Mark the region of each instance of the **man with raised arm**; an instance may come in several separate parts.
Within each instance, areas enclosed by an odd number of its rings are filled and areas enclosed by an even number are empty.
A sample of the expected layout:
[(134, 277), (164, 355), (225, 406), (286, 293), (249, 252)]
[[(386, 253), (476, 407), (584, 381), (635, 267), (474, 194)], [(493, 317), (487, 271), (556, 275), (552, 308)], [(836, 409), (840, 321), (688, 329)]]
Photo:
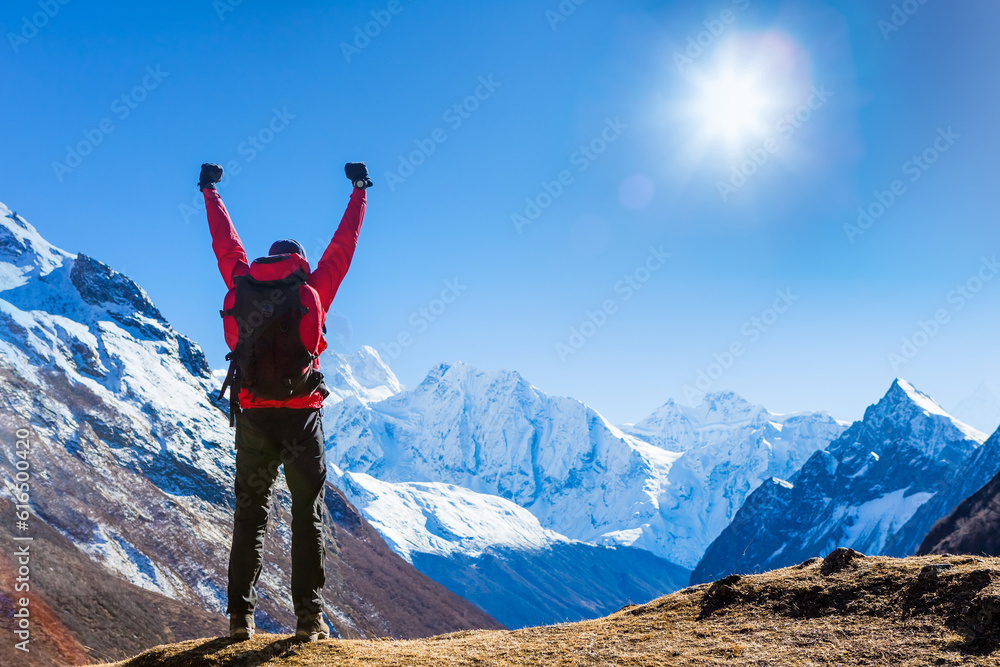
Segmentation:
[(230, 637), (247, 640), (254, 632), (255, 586), (260, 575), (272, 490), (281, 464), (292, 499), (291, 591), (297, 622), (296, 637), (310, 641), (329, 638), (329, 629), (323, 618), (323, 601), (325, 540), (322, 514), (326, 476), (324, 439), (320, 411), (327, 392), (319, 366), (319, 356), (326, 347), (324, 319), (354, 255), (366, 205), (366, 189), (372, 185), (365, 163), (348, 163), (344, 172), (354, 185), (345, 214), (315, 270), (310, 269), (303, 246), (292, 239), (273, 242), (267, 256), (250, 261), (215, 186), (224, 177), (221, 165), (202, 164), (199, 186), (204, 195), (213, 249), (228, 290), (222, 312), (230, 366), (220, 397), (230, 388), (230, 423), (235, 425), (236, 462), (234, 527), (228, 574), (228, 613), (230, 617)]

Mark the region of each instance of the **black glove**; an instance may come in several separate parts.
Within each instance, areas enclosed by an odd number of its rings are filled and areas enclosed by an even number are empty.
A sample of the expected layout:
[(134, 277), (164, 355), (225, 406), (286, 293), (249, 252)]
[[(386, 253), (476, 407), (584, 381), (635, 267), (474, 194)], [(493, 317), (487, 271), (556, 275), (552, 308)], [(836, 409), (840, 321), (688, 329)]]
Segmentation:
[(373, 185), (370, 179), (366, 163), (362, 162), (354, 162), (345, 164), (345, 173), (348, 178), (357, 188), (364, 189)]
[(209, 189), (216, 189), (216, 183), (222, 180), (224, 171), (221, 165), (213, 163), (206, 163), (202, 165), (198, 186), (200, 190)]

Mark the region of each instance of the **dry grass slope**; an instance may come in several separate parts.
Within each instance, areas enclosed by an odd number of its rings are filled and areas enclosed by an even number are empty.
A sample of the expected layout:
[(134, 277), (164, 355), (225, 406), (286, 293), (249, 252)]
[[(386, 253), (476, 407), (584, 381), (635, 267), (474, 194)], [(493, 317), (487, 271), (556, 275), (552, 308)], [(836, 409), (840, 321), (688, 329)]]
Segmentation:
[(441, 667), (447, 665), (520, 667), (526, 665), (717, 665), (742, 666), (775, 665), (795, 667), (809, 665), (1000, 665), (1000, 558), (930, 556), (901, 559), (866, 557), (849, 550), (838, 550), (824, 559), (815, 559), (793, 567), (757, 575), (731, 576), (715, 583), (691, 587), (641, 606), (631, 606), (600, 620), (514, 631), (475, 631), (450, 634), (423, 640), (335, 640), (300, 645), (285, 637), (265, 635), (237, 645), (226, 639), (199, 640), (157, 647), (115, 667), (175, 667), (280, 665), (284, 667), (323, 665), (380, 667), (394, 665)]

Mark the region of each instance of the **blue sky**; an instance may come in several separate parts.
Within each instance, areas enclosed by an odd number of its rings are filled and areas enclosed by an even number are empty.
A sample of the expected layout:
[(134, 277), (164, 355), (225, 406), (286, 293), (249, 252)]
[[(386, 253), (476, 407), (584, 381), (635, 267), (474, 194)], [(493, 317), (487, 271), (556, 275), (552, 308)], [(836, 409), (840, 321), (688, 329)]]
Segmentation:
[[(149, 3), (5, 2), (1, 69), (10, 95), (1, 125), (0, 200), (27, 217), (53, 244), (96, 257), (139, 281), (177, 329), (198, 341), (218, 368), (225, 352), (218, 312), (225, 289), (216, 268), (195, 184), (202, 161), (234, 162), (239, 172), (220, 190), (251, 255), (263, 254), (275, 238), (296, 237), (315, 261), (335, 228), (350, 195), (342, 163), (366, 159), (376, 183), (353, 267), (333, 306), (334, 349), (349, 352), (366, 343), (380, 349), (404, 383), (413, 387), (436, 362), (462, 360), (485, 369), (512, 368), (549, 393), (577, 396), (617, 423), (638, 420), (670, 397), (687, 400), (701, 389), (732, 389), (776, 411), (823, 409), (852, 420), (900, 374), (948, 407), (1000, 373), (996, 336), (1000, 285), (988, 260), (995, 253), (1000, 53), (994, 41), (1000, 6), (988, 0), (908, 2), (894, 18), (893, 2), (563, 2), (504, 2), (298, 2), (291, 8), (258, 0)], [(707, 95), (725, 78), (751, 91), (729, 104)], [(66, 151), (82, 142), (95, 144), (77, 163)], [(882, 214), (854, 231), (860, 207)], [(344, 51), (378, 17), (369, 40)]]

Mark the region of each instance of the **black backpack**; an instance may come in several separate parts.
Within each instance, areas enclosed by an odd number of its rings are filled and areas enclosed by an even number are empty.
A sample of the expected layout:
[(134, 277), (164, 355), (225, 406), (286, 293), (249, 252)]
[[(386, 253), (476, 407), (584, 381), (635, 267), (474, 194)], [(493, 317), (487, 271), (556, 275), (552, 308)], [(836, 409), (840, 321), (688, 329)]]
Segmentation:
[(221, 311), (222, 317), (233, 316), (239, 329), (238, 341), (234, 350), (225, 357), (231, 363), (219, 397), (223, 397), (228, 386), (230, 390), (230, 426), (239, 410), (239, 392), (244, 388), (256, 398), (264, 400), (282, 400), (310, 394), (318, 390), (325, 396), (329, 393), (323, 382), (323, 375), (312, 366), (318, 355), (307, 349), (300, 336), (300, 321), (309, 309), (301, 303), (299, 288), (307, 282), (303, 271), (296, 271), (286, 278), (272, 281), (261, 281), (245, 275), (234, 278), (234, 302), (231, 308)]

